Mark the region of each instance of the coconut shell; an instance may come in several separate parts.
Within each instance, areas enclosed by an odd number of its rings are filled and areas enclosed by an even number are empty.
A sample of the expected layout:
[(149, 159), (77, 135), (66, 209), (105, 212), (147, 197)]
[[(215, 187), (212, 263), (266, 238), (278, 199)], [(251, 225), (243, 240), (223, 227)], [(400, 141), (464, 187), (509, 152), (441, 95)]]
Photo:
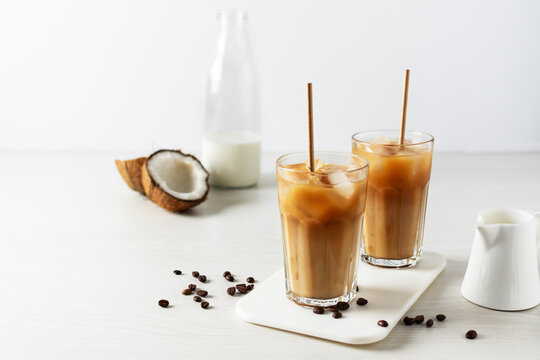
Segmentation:
[(207, 197), (210, 188), (207, 176), (206, 181), (207, 191), (200, 199), (192, 200), (182, 200), (174, 197), (166, 192), (150, 175), (147, 169), (146, 164), (153, 156), (162, 151), (175, 151), (185, 156), (191, 157), (199, 163), (204, 171), (207, 172), (198, 159), (194, 155), (184, 153), (179, 150), (158, 150), (148, 157), (148, 158), (143, 164), (141, 171), (142, 184), (146, 195), (150, 200), (166, 210), (177, 213), (180, 212), (185, 211), (205, 201)]
[(116, 165), (119, 172), (122, 177), (126, 183), (130, 188), (139, 192), (145, 194), (141, 178), (141, 170), (146, 160), (146, 157), (140, 157), (140, 158), (123, 161), (119, 160), (115, 160)]

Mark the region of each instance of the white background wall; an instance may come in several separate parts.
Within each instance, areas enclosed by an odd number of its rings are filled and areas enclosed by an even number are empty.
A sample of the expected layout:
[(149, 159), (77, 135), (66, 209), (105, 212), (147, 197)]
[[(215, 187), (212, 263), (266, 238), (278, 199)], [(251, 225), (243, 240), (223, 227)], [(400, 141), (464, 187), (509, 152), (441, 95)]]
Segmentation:
[(191, 152), (199, 150), (202, 131), (206, 75), (216, 47), (217, 34), (216, 11), (221, 8), (243, 7), (248, 11), (251, 39), (260, 75), (263, 119), (263, 149), (283, 151), (305, 148), (305, 82), (314, 82), (316, 138), (318, 148), (348, 150), (350, 134), (359, 130), (395, 127), (399, 125), (403, 69), (412, 68), (408, 124), (412, 128), (433, 133), (438, 151), (540, 151), (540, 1), (447, 0), (443, 1), (362, 1), (299, 0), (235, 1), (153, 0), (139, 1), (105, 0), (58, 0), (50, 1), (4, 0), (0, 5), (0, 150), (38, 149), (49, 150), (125, 149), (147, 151), (163, 147), (180, 147)]

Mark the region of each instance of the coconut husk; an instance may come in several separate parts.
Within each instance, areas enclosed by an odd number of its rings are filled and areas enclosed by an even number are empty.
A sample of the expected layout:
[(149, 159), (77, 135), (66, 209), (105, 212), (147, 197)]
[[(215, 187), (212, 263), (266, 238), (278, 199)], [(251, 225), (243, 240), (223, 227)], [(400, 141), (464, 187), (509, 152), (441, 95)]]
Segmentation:
[(143, 166), (146, 161), (147, 157), (140, 157), (140, 158), (123, 161), (119, 160), (115, 160), (116, 165), (119, 172), (122, 177), (126, 183), (130, 188), (143, 194), (145, 194), (145, 191), (143, 187), (141, 176), (141, 171)]

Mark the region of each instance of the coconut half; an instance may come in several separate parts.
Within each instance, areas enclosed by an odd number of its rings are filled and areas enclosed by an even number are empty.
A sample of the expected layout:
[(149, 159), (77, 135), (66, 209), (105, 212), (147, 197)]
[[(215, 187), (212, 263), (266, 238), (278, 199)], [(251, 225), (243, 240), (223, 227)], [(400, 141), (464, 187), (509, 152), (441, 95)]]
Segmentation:
[(115, 160), (116, 165), (119, 172), (122, 177), (126, 183), (130, 188), (139, 192), (145, 194), (141, 178), (141, 170), (147, 157), (140, 157), (140, 158), (123, 161), (119, 160)]
[(173, 212), (179, 212), (184, 211), (197, 205), (206, 200), (209, 190), (208, 173), (197, 158), (189, 154), (185, 154), (178, 150), (159, 150), (148, 157), (142, 168), (141, 172), (142, 184), (147, 197), (152, 201), (161, 207)]

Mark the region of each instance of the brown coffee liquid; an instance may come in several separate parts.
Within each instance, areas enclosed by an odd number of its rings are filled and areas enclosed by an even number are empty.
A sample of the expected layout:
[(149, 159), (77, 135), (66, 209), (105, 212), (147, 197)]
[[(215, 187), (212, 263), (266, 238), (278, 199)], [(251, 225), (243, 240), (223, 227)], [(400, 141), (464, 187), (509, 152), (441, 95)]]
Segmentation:
[(368, 159), (369, 163), (368, 185), (363, 243), (365, 253), (376, 258), (396, 260), (410, 258), (416, 255), (418, 247), (421, 243), (422, 239), (432, 159), (432, 149), (430, 145), (414, 146), (400, 150), (399, 147), (388, 147), (377, 145), (354, 144), (352, 152)]
[[(289, 291), (298, 296), (315, 299), (331, 299), (349, 294), (356, 281), (356, 271), (366, 193), (365, 175), (360, 179), (347, 179), (344, 174), (333, 176), (330, 172), (344, 169), (334, 165), (326, 165), (320, 169), (322, 173), (314, 176), (307, 172), (294, 174), (284, 173), (278, 169), (278, 192), (282, 224), (285, 264), (289, 287)], [(304, 164), (290, 165), (301, 169)], [(336, 185), (335, 181), (345, 180)], [(328, 176), (323, 173), (328, 170)]]

